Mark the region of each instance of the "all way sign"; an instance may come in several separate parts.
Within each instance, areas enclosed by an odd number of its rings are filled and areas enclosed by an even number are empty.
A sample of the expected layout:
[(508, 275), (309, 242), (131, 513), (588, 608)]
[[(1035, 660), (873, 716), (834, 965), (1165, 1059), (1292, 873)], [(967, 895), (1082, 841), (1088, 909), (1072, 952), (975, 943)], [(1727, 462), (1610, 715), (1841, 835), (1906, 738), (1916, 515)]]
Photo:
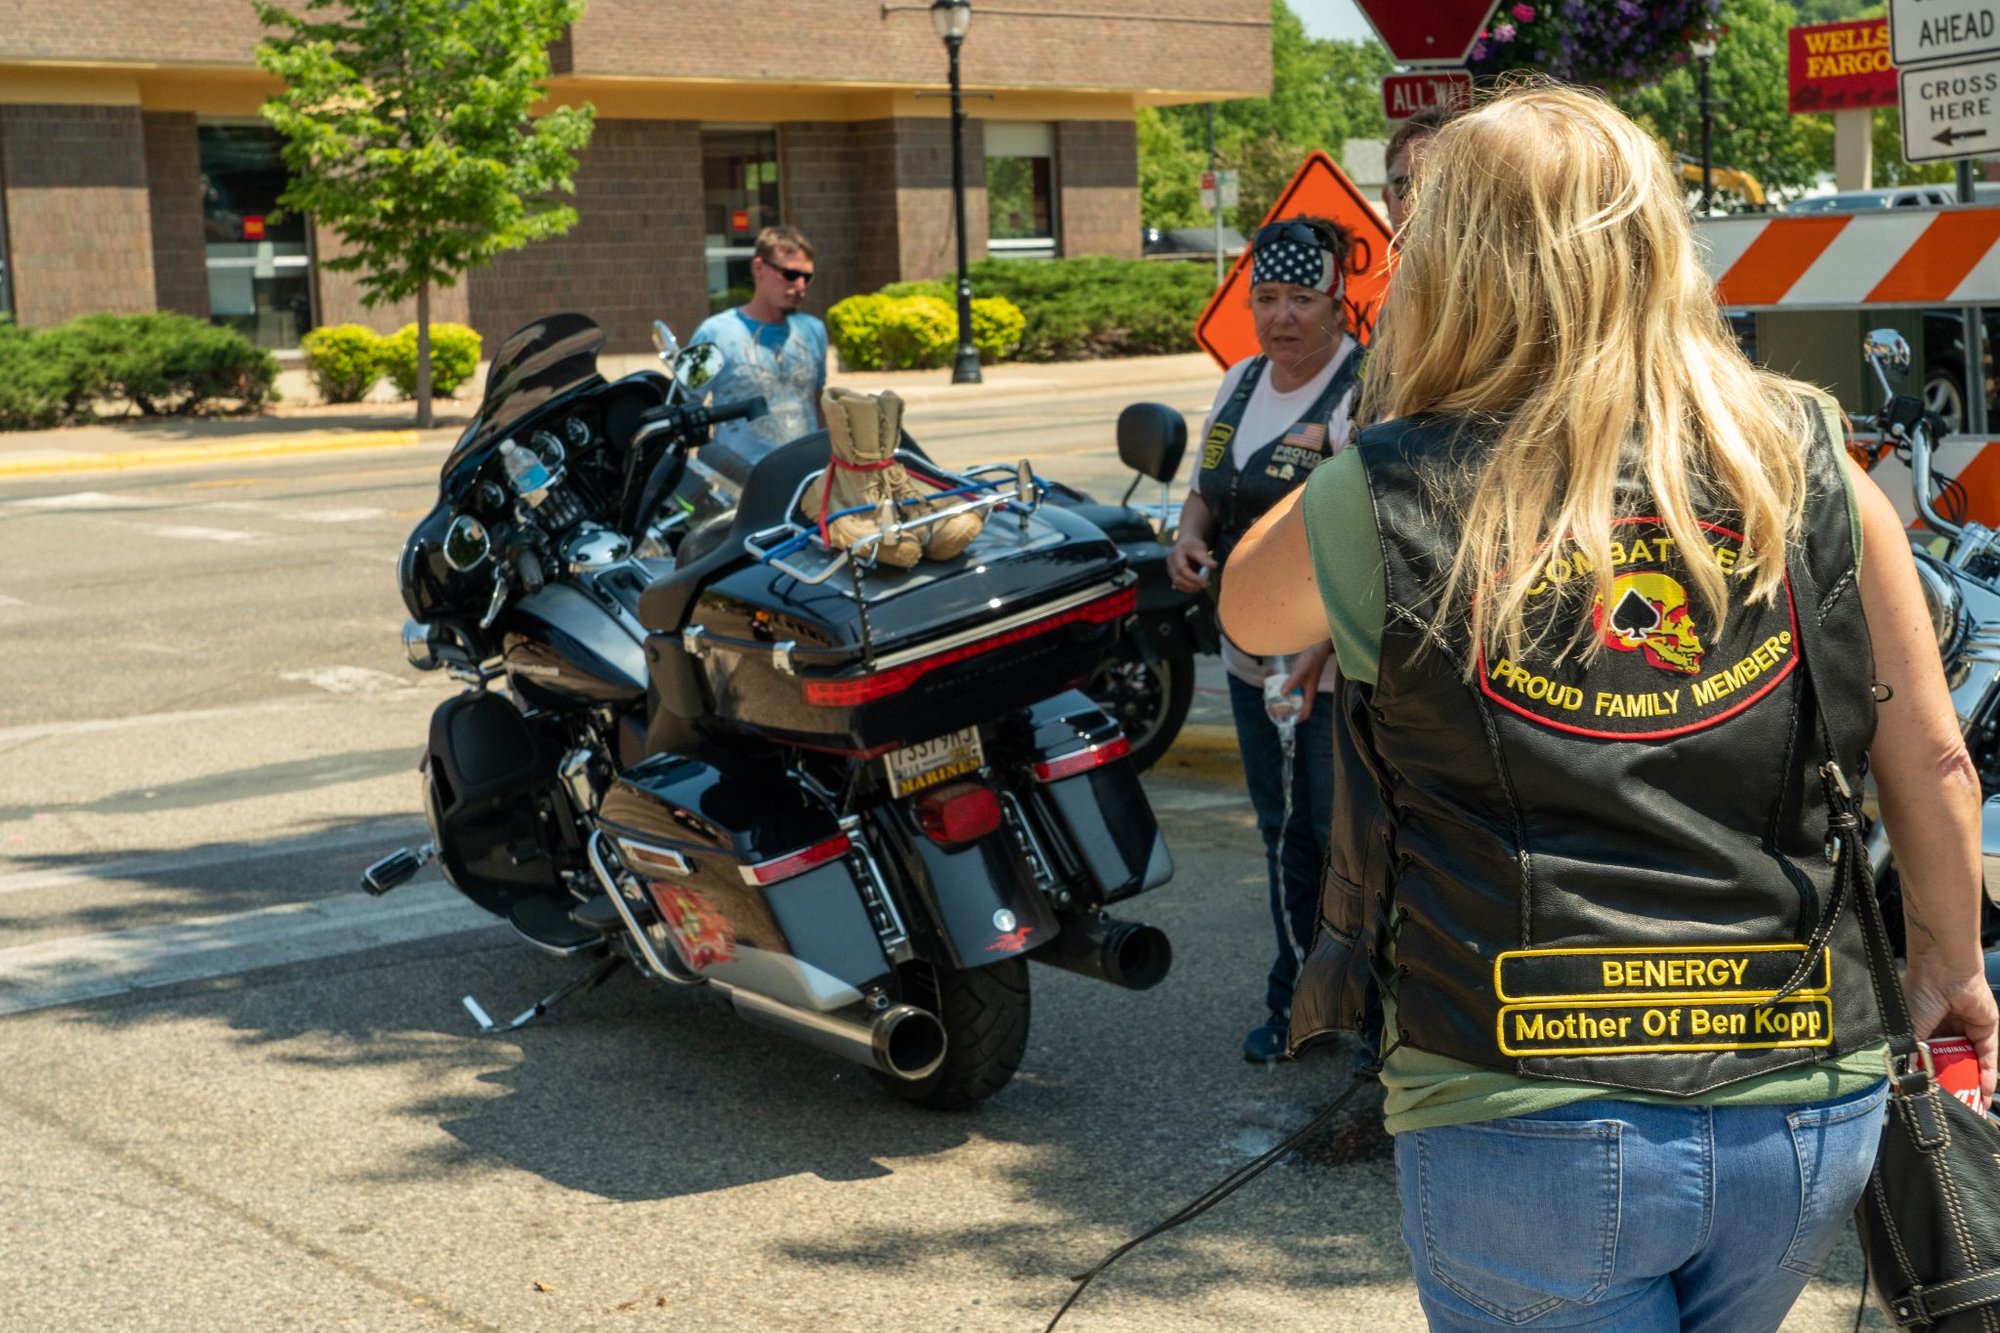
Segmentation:
[(1996, 16), (1994, 0), (1890, 0), (1889, 13), (1892, 59), (1898, 67), (1980, 56), (2000, 51), (2000, 16)]
[(1472, 76), (1467, 72), (1460, 70), (1391, 74), (1384, 77), (1382, 90), (1386, 117), (1391, 120), (1403, 120), (1423, 111), (1434, 109), (1462, 110), (1470, 106), (1473, 87)]
[(1911, 163), (1957, 158), (2000, 149), (2000, 57), (1899, 70), (1903, 149), (1904, 158)]

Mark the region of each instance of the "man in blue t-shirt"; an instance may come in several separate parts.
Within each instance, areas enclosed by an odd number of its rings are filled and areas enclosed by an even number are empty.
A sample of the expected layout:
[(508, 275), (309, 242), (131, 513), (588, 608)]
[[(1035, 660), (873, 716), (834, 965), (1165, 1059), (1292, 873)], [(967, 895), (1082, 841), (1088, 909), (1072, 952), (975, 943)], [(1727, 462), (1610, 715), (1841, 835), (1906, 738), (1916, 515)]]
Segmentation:
[(713, 442), (700, 449), (696, 458), (739, 487), (752, 464), (772, 448), (815, 430), (820, 424), (819, 399), (825, 384), (828, 337), (822, 320), (799, 310), (815, 273), (813, 245), (795, 227), (774, 226), (759, 232), (751, 265), (755, 293), (746, 305), (710, 317), (697, 328), (691, 341), (713, 343), (723, 352), (723, 367), (711, 384), (712, 403), (721, 406), (762, 395), (768, 410), (762, 418), (720, 424)]

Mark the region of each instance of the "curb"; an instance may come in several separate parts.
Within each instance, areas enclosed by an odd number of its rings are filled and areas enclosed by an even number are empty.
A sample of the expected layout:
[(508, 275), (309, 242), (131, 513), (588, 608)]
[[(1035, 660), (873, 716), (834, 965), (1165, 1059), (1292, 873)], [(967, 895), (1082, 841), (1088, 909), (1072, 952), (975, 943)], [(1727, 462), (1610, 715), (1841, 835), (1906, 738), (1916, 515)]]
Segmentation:
[(13, 460), (0, 459), (0, 478), (124, 470), (185, 464), (375, 449), (406, 448), (422, 444), (420, 431), (408, 429), (301, 439), (267, 438), (197, 445), (185, 445)]
[(1233, 726), (1216, 723), (1188, 723), (1183, 725), (1168, 753), (1185, 750), (1198, 751), (1204, 753), (1225, 753), (1233, 755), (1238, 752), (1238, 740)]

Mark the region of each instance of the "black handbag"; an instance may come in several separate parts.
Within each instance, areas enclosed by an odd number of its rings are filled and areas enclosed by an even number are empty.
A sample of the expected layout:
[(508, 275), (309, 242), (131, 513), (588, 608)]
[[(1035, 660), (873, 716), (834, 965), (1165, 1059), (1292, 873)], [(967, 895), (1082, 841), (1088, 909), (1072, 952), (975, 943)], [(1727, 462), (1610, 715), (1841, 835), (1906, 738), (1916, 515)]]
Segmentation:
[[(1875, 895), (1865, 886), (1857, 894), (1872, 973), (1891, 1049), (1891, 1092), (1875, 1164), (1855, 1216), (1856, 1228), (1876, 1294), (1900, 1328), (1933, 1328), (1941, 1333), (2000, 1333), (2000, 1128), (1939, 1086), (1932, 1074), (1928, 1048), (1916, 1041)], [(1866, 857), (1850, 853), (1850, 873), (1865, 873)]]
[[(1812, 685), (1811, 662), (1822, 643), (1816, 615), (1808, 608), (1796, 621), (1807, 688), (1813, 689), (1827, 760), (1822, 769), (1841, 879), (1834, 898), (1854, 898), (1889, 1051), (1890, 1098), (1874, 1167), (1854, 1219), (1874, 1292), (1900, 1328), (1931, 1328), (1943, 1333), (2000, 1333), (2000, 1128), (1939, 1087), (1934, 1077), (1928, 1047), (1917, 1041), (1872, 879), (1860, 819), (1860, 802), (1834, 757), (1818, 690)], [(1790, 563), (1795, 581), (1807, 575), (1796, 555)]]

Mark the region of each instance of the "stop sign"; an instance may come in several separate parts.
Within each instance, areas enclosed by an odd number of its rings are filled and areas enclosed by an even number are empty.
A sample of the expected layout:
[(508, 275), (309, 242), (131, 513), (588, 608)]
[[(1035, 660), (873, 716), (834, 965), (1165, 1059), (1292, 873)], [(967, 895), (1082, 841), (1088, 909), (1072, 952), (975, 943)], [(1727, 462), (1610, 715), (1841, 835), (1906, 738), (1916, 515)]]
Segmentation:
[(1394, 59), (1401, 65), (1452, 65), (1464, 63), (1476, 38), (1497, 6), (1498, 0), (1424, 0), (1419, 4), (1409, 0), (1356, 0)]

